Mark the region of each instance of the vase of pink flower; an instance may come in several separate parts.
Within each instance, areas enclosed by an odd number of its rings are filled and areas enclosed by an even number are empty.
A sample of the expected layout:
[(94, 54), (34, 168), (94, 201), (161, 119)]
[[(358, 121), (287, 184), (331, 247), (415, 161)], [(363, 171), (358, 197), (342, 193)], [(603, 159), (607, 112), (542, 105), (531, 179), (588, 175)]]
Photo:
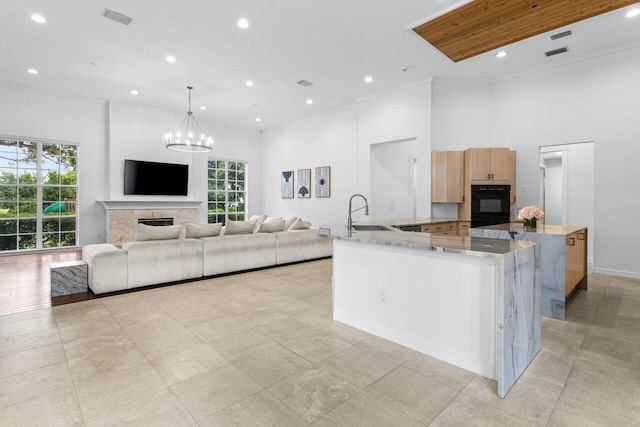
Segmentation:
[(536, 206), (528, 206), (521, 209), (518, 213), (518, 217), (523, 220), (523, 224), (525, 229), (535, 230), (537, 226), (537, 219), (543, 219), (545, 214), (541, 209)]

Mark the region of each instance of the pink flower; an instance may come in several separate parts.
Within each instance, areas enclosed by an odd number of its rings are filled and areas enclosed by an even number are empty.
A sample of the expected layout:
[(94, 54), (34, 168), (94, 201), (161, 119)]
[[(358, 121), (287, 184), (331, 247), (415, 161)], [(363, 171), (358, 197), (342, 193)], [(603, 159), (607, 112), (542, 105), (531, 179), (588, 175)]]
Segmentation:
[(544, 218), (545, 214), (541, 209), (536, 206), (528, 206), (521, 209), (518, 214), (518, 219), (524, 219), (529, 220), (534, 218), (536, 219), (540, 219)]

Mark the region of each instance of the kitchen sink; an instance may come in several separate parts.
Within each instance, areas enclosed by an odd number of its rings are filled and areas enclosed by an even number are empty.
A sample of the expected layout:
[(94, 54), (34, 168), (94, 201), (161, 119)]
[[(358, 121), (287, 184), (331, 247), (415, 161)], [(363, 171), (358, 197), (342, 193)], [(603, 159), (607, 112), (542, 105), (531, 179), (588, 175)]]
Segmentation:
[(353, 224), (352, 228), (357, 231), (396, 231), (391, 228), (386, 226), (380, 225), (369, 225), (361, 224), (363, 225)]

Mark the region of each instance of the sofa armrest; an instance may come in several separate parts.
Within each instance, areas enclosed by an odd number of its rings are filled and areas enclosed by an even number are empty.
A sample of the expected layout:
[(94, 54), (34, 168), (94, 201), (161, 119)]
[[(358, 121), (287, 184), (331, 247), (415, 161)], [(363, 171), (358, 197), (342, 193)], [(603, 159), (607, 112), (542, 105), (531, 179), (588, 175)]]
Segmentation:
[(127, 288), (128, 276), (127, 253), (110, 244), (95, 244), (83, 247), (82, 252), (82, 259), (88, 264), (88, 281), (89, 287), (93, 292), (97, 294), (125, 289)]

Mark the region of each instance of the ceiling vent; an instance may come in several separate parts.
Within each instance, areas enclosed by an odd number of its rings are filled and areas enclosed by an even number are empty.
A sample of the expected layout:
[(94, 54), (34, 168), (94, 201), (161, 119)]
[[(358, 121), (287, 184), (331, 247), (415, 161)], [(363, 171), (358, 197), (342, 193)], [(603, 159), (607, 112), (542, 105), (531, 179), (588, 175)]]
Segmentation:
[(563, 53), (567, 52), (568, 50), (568, 48), (567, 47), (563, 47), (561, 48), (545, 52), (545, 56), (548, 57)]
[(566, 37), (572, 35), (572, 31), (571, 30), (567, 30), (550, 36), (551, 40), (555, 40)]
[(303, 86), (307, 87), (313, 85), (313, 83), (306, 80), (301, 80), (297, 82), (297, 84)]
[(105, 8), (102, 14), (102, 16), (106, 18), (125, 25), (128, 25), (132, 22), (133, 18), (127, 16), (111, 10)]

